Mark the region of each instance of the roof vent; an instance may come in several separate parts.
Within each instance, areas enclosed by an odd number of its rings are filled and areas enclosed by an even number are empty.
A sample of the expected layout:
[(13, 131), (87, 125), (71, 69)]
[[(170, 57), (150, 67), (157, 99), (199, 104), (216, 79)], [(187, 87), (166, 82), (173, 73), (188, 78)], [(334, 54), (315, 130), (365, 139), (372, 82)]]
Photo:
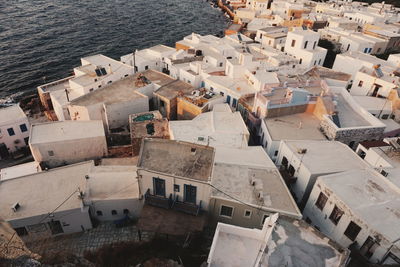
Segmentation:
[(298, 154), (305, 154), (307, 151), (307, 149), (299, 149), (297, 150)]
[(20, 205), (17, 201), (16, 203), (11, 206), (13, 207), (11, 207), (14, 212), (16, 212), (20, 207)]

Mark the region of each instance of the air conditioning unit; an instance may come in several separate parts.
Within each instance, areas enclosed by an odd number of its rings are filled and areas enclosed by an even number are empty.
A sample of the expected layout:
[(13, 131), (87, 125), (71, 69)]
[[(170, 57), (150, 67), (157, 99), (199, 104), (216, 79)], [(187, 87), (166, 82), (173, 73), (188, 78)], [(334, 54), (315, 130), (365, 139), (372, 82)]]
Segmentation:
[(14, 212), (16, 212), (20, 207), (20, 205), (17, 201), (16, 203), (11, 206), (13, 207), (11, 207)]

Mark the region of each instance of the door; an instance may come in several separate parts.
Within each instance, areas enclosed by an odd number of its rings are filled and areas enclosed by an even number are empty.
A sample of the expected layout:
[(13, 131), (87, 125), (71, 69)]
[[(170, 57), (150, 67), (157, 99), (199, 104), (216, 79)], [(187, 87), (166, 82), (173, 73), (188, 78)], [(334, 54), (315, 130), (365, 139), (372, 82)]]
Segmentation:
[(154, 195), (160, 196), (164, 196), (164, 198), (166, 194), (165, 189), (165, 180), (163, 179), (157, 178), (153, 178), (153, 187)]
[(375, 97), (379, 94), (378, 93), (379, 90), (382, 86), (375, 84), (375, 86), (374, 90), (372, 94), (373, 97)]
[(64, 232), (61, 225), (60, 221), (50, 221), (48, 224), (51, 230), (52, 235), (54, 235), (64, 233)]
[(8, 157), (9, 155), (8, 149), (7, 148), (5, 144), (3, 143), (1, 143), (0, 146), (0, 158), (2, 158), (3, 159)]
[(184, 201), (189, 203), (196, 204), (196, 200), (197, 188), (195, 186), (189, 185), (184, 185)]
[(227, 95), (227, 99), (226, 101), (230, 106), (231, 96), (229, 95)]
[(375, 250), (378, 245), (370, 235), (361, 247), (360, 250), (361, 254), (365, 256), (365, 257), (369, 259), (373, 254)]

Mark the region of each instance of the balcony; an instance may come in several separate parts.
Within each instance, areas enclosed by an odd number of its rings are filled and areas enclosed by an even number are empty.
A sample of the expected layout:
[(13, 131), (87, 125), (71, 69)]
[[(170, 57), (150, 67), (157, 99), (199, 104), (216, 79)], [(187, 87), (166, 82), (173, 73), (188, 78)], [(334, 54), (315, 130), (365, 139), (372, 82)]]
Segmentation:
[(191, 203), (180, 201), (178, 196), (176, 196), (176, 197), (172, 204), (171, 208), (172, 208), (175, 210), (188, 214), (197, 216), (201, 210), (201, 206), (202, 202), (201, 199), (199, 204), (200, 205), (198, 205)]
[(145, 194), (145, 204), (146, 204), (157, 207), (168, 209), (171, 207), (173, 201), (172, 200), (172, 194), (170, 194), (169, 198), (164, 197), (151, 194), (150, 193), (150, 189), (148, 189)]
[(293, 184), (297, 181), (297, 177), (295, 177), (289, 173), (289, 171), (283, 166), (281, 166), (281, 168), (279, 170), (282, 177), (287, 185)]

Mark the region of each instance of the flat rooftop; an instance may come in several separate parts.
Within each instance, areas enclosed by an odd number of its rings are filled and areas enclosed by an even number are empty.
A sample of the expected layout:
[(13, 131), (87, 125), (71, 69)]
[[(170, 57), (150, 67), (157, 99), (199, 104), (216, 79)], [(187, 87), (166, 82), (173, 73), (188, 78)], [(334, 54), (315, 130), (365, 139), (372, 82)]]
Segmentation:
[(384, 176), (372, 169), (365, 169), (361, 170), (353, 170), (337, 174), (333, 174), (319, 177), (320, 183), (324, 185), (346, 205), (351, 209), (351, 212), (365, 222), (368, 226), (386, 237), (390, 242), (394, 242), (400, 238), (400, 196), (399, 189), (393, 184), (388, 182)]
[[(292, 151), (294, 156), (300, 159), (301, 158), (302, 163), (311, 173), (316, 174), (328, 173), (344, 171), (354, 169), (364, 169), (370, 166), (363, 160), (352, 150), (346, 145), (337, 141), (301, 140), (287, 140), (283, 143)], [(297, 153), (299, 149), (307, 149), (306, 153), (302, 154)]]
[(353, 96), (353, 98), (360, 106), (369, 111), (377, 111), (381, 110), (392, 111), (392, 103), (386, 99), (377, 97), (367, 96)]
[(280, 218), (272, 234), (272, 238), (268, 244), (268, 253), (264, 255), (264, 259), (262, 267), (273, 266), (286, 266), (289, 261), (295, 266), (343, 266), (348, 256), (348, 251), (337, 244), (321, 233), (320, 232), (303, 221)]
[(339, 118), (340, 124), (340, 128), (367, 126), (371, 126), (371, 123), (369, 122), (362, 116), (357, 112), (355, 110), (353, 106), (340, 94), (336, 94), (337, 102), (336, 109), (338, 112), (337, 114)]
[(270, 168), (276, 168), (276, 165), (272, 161), (262, 146), (249, 146), (241, 148), (225, 147), (217, 147), (215, 154), (215, 163), (222, 163), (238, 165), (244, 165), (249, 167)]
[(30, 144), (35, 144), (57, 142), (97, 137), (105, 137), (103, 122), (95, 120), (93, 121), (63, 121), (35, 124), (31, 126), (31, 131), (29, 141)]
[[(212, 182), (213, 187), (212, 192), (212, 196), (218, 198), (227, 199), (231, 201), (239, 201), (244, 202), (250, 205), (268, 210), (275, 211), (288, 216), (299, 218), (303, 217), (297, 207), (297, 206), (276, 167), (265, 169), (234, 164), (219, 163), (215, 163)], [(249, 182), (250, 178), (256, 182), (254, 187)], [(263, 196), (262, 200), (257, 197), (259, 192)]]
[(154, 94), (162, 96), (169, 99), (172, 99), (176, 97), (181, 94), (185, 95), (191, 93), (195, 88), (191, 85), (183, 81), (179, 80), (175, 80), (162, 86), (156, 91), (155, 90)]
[(27, 119), (27, 117), (23, 111), (18, 104), (16, 105), (15, 105), (3, 108), (0, 108), (0, 125), (4, 125), (10, 123), (23, 119)]
[[(262, 230), (245, 228), (227, 224), (219, 223), (214, 237), (212, 249), (208, 261), (212, 266), (225, 267), (254, 266), (257, 257), (261, 255), (260, 267), (275, 266), (325, 266), (336, 267), (343, 266), (348, 257), (348, 251), (342, 248), (325, 236), (304, 222), (296, 220), (280, 217), (276, 223), (265, 226)], [(272, 230), (271, 239), (268, 234)]]
[(131, 166), (103, 165), (101, 166), (93, 166), (89, 173), (88, 185), (87, 189), (89, 192), (89, 196), (90, 200), (108, 200), (112, 199), (116, 200), (121, 199), (126, 199), (139, 198), (139, 188), (138, 181), (136, 178), (136, 173), (137, 167), (133, 165)]
[[(62, 211), (81, 208), (82, 202), (77, 196), (78, 194), (77, 189), (85, 190), (86, 181), (85, 177), (93, 164), (93, 160), (66, 166), (21, 177), (2, 181), (0, 185), (0, 213), (4, 219), (8, 221), (36, 216), (45, 216), (57, 207), (60, 203), (64, 203), (56, 211)], [(19, 203), (20, 207), (15, 213), (11, 208), (15, 203)], [(65, 201), (70, 195), (76, 191), (76, 195)], [(39, 223), (40, 219), (39, 220), (35, 223)]]
[[(213, 111), (200, 114), (191, 120), (179, 121), (169, 121), (171, 135), (174, 140), (186, 141), (203, 145), (218, 146), (243, 147), (247, 147), (249, 132), (239, 112), (232, 112), (227, 104), (216, 104)], [(221, 110), (217, 110), (220, 106), (224, 107), (225, 105), (229, 109)]]
[(33, 174), (41, 171), (41, 168), (39, 162), (33, 161), (34, 162), (30, 162), (13, 166), (12, 167), (4, 168), (0, 170), (0, 182), (6, 180), (31, 174)]
[(162, 173), (169, 175), (192, 179), (206, 182), (210, 180), (214, 159), (214, 148), (185, 142), (162, 139), (153, 139), (145, 138), (142, 145), (137, 168)]
[(170, 76), (161, 72), (160, 72), (153, 70), (146, 70), (148, 71), (141, 72), (141, 75), (145, 77), (145, 78), (153, 83), (157, 84), (159, 86), (163, 86), (171, 82), (175, 81), (175, 79), (174, 79)]
[(326, 140), (326, 138), (319, 129), (320, 125), (320, 120), (312, 114), (308, 113), (298, 113), (285, 116), (282, 116), (274, 118), (268, 118), (264, 119), (266, 125), (269, 133), (271, 136), (272, 140), (303, 140), (307, 139), (314, 140)]
[(75, 99), (70, 102), (71, 105), (83, 106), (87, 106), (92, 105), (99, 103), (105, 103), (109, 104), (121, 102), (125, 102), (130, 100), (147, 97), (135, 90), (147, 84), (137, 84), (138, 74), (133, 76), (129, 76), (104, 87), (93, 91), (89, 93)]

